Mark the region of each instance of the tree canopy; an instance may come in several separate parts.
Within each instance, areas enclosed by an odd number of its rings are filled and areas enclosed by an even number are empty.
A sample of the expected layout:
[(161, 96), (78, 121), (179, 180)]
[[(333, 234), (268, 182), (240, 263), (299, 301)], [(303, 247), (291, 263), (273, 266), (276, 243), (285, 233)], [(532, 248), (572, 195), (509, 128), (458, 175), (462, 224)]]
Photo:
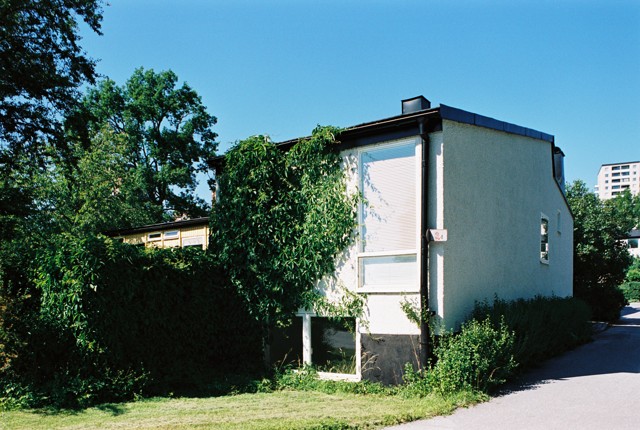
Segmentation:
[(93, 60), (87, 57), (79, 44), (78, 19), (83, 21), (94, 31), (100, 35), (102, 15), (102, 0), (1, 0), (0, 5), (0, 167), (16, 168), (13, 164), (19, 155), (27, 154), (33, 156), (39, 154), (36, 147), (44, 139), (59, 134), (60, 128), (59, 118), (61, 113), (66, 111), (75, 104), (78, 95), (77, 88), (86, 81), (93, 82), (95, 75)]
[(621, 241), (633, 226), (633, 218), (629, 213), (628, 207), (616, 199), (602, 201), (581, 181), (575, 181), (567, 186), (567, 198), (574, 216), (574, 295), (585, 300), (591, 305), (595, 319), (614, 320), (618, 318), (619, 311), (624, 304), (624, 298), (618, 287), (624, 280), (626, 271), (631, 262), (631, 257), (625, 244)]
[(217, 119), (208, 113), (197, 92), (185, 83), (178, 85), (178, 76), (172, 71), (155, 72), (138, 68), (124, 86), (119, 86), (112, 80), (106, 79), (88, 91), (81, 104), (66, 120), (68, 146), (59, 152), (59, 161), (69, 173), (78, 168), (79, 154), (91, 148), (96, 137), (106, 132), (112, 138), (117, 138), (123, 167), (139, 181), (137, 197), (142, 203), (160, 210), (153, 212), (156, 221), (161, 221), (163, 212), (165, 216), (185, 214), (192, 217), (206, 215), (209, 208), (206, 202), (194, 194), (197, 183), (196, 173), (209, 171), (207, 162), (214, 157), (217, 145), (212, 128)]

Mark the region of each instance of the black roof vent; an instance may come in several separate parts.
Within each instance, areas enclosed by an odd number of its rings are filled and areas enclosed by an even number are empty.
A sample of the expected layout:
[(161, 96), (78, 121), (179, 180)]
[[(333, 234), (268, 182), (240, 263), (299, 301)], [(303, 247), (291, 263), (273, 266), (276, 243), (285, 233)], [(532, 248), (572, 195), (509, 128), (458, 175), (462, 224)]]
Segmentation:
[(414, 97), (409, 99), (402, 100), (402, 114), (414, 113), (422, 110), (429, 109), (431, 105), (430, 101), (421, 95), (421, 96)]

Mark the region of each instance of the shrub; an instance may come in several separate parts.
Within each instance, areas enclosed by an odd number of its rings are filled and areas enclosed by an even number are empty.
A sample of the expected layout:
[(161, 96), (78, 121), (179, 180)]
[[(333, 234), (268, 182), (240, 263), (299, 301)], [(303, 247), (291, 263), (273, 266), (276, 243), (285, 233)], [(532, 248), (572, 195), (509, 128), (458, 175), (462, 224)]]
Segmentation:
[(586, 285), (576, 284), (574, 287), (574, 294), (590, 306), (593, 320), (598, 321), (614, 322), (618, 320), (620, 316), (620, 312), (627, 302), (621, 289), (617, 286), (609, 284), (594, 284)]
[(625, 278), (626, 283), (627, 282), (640, 282), (640, 257), (635, 257), (631, 265), (627, 270)]
[(442, 336), (434, 349), (434, 354), (437, 360), (434, 366), (429, 370), (428, 375), (429, 384), (443, 394), (447, 394), (466, 389), (488, 392), (505, 381), (512, 373), (516, 366), (514, 358), (514, 333), (509, 330), (505, 324), (501, 321), (496, 328), (488, 317), (481, 321), (473, 319), (463, 324), (460, 334), (454, 335), (449, 334)]
[(35, 298), (29, 298), (27, 309), (21, 302), (0, 301), (0, 339), (4, 344), (0, 352), (0, 402), (32, 407), (49, 405), (61, 407), (80, 407), (97, 403), (130, 399), (136, 394), (188, 393), (205, 389), (214, 376), (238, 372), (248, 372), (259, 367), (261, 358), (259, 333), (237, 293), (226, 281), (226, 276), (210, 253), (192, 249), (144, 250), (101, 237), (76, 238), (69, 236), (53, 237), (51, 247), (39, 253)]
[(629, 302), (640, 302), (640, 281), (630, 281), (621, 285), (620, 289), (621, 289), (625, 298)]
[(514, 351), (515, 359), (521, 369), (538, 364), (544, 360), (588, 341), (592, 333), (590, 318), (590, 307), (580, 299), (572, 298), (546, 297), (539, 296), (528, 300), (522, 299), (509, 302), (496, 298), (491, 306), (487, 302), (477, 303), (471, 317), (480, 320), (488, 317), (496, 328), (504, 324), (515, 334)]

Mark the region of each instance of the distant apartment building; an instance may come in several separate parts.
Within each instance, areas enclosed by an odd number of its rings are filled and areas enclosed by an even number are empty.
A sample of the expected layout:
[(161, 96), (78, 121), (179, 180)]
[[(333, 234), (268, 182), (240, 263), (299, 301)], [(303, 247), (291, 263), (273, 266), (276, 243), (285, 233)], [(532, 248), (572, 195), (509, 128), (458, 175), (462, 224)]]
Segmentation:
[(608, 164), (601, 165), (598, 175), (597, 184), (595, 187), (595, 193), (603, 200), (612, 198), (628, 189), (632, 194), (636, 195), (640, 193), (640, 161), (631, 162)]

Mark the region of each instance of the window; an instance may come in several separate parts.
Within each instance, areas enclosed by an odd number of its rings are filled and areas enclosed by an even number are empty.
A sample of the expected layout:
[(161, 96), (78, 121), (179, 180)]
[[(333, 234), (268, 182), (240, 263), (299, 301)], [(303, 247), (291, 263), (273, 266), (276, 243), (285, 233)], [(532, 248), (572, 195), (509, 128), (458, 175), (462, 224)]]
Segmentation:
[(549, 263), (549, 220), (547, 216), (542, 213), (540, 223), (540, 261), (543, 263)]
[(164, 236), (165, 240), (173, 239), (177, 239), (179, 236), (179, 230), (174, 230), (172, 231), (166, 231), (164, 234)]
[(149, 233), (147, 237), (147, 241), (158, 241), (162, 239), (162, 233), (158, 232), (159, 233)]
[(412, 140), (410, 144), (394, 145), (385, 146), (381, 148), (370, 150), (361, 154), (361, 185), (364, 199), (366, 203), (362, 209), (362, 229), (361, 252), (374, 252), (416, 248), (416, 182), (415, 145)]
[(320, 317), (312, 317), (310, 338), (311, 342), (311, 362), (319, 372), (325, 372), (343, 374), (356, 374), (356, 349), (355, 318), (344, 318), (332, 319)]
[(411, 139), (385, 144), (362, 151), (360, 155), (360, 184), (363, 200), (360, 206), (359, 263), (360, 283), (361, 288), (371, 288), (381, 291), (398, 291), (417, 287), (417, 254), (418, 182), (417, 177), (419, 172), (416, 159), (416, 139)]
[(318, 317), (307, 313), (293, 319), (291, 326), (273, 329), (270, 353), (272, 362), (296, 367), (305, 364), (311, 364), (320, 372), (353, 375), (357, 373), (356, 325), (355, 318), (332, 318)]
[(183, 237), (182, 240), (182, 247), (196, 246), (203, 247), (205, 244), (205, 240), (204, 236), (195, 236), (193, 237)]
[(639, 246), (639, 239), (629, 239), (628, 242), (628, 247), (633, 249), (637, 249)]

